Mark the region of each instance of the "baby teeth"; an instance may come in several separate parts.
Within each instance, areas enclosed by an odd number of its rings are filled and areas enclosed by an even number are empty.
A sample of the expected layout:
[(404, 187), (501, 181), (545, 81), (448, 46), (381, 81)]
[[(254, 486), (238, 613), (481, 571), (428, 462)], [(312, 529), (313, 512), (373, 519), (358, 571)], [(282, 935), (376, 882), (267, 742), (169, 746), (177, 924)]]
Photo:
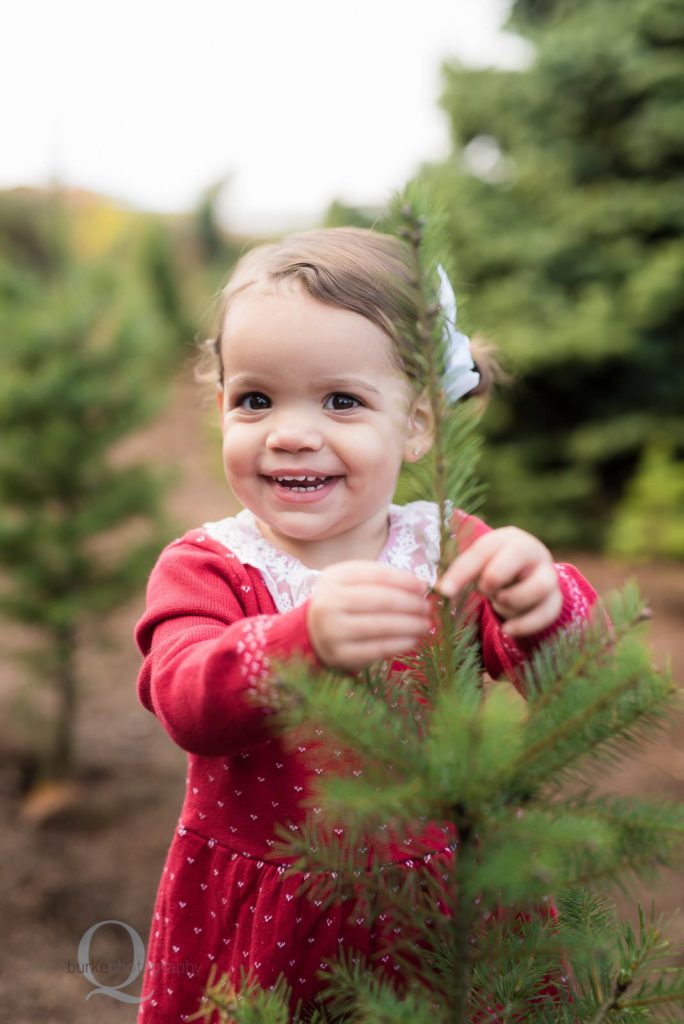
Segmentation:
[(303, 484), (309, 484), (309, 486), (293, 486), (289, 488), (293, 492), (309, 492), (321, 489), (326, 483), (329, 478), (324, 478), (313, 476), (275, 476), (275, 481), (280, 483), (297, 481)]
[(312, 476), (278, 476), (274, 478), (279, 481), (286, 480), (311, 481), (315, 481), (321, 479), (320, 477)]

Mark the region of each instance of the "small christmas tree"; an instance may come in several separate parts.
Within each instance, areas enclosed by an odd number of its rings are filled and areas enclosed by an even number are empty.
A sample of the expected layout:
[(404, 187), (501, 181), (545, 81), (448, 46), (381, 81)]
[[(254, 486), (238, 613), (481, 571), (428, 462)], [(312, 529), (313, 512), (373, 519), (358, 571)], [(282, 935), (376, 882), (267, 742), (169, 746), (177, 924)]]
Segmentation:
[[(279, 704), (279, 728), (311, 740), (312, 758), (329, 765), (331, 746), (345, 747), (356, 770), (322, 774), (312, 803), (323, 810), (295, 832), (283, 827), (281, 855), (296, 858), (291, 871), (305, 873), (305, 891), (321, 904), (341, 901), (370, 925), (391, 920), (389, 952), (402, 969), (395, 975), (351, 952), (321, 972), (322, 994), (317, 1008), (293, 1007), (284, 979), (269, 992), (244, 975), (238, 988), (213, 973), (196, 1017), (245, 1024), (336, 1021), (340, 1024), (476, 1024), (502, 1022), (589, 1024), (683, 1019), (684, 971), (657, 967), (671, 952), (660, 922), (641, 920), (639, 933), (616, 921), (611, 903), (593, 889), (676, 860), (684, 831), (684, 811), (678, 806), (596, 795), (596, 769), (622, 756), (655, 731), (673, 706), (675, 689), (669, 677), (654, 670), (648, 652), (636, 635), (645, 613), (635, 588), (630, 585), (583, 627), (573, 627), (539, 647), (515, 681), (526, 700), (505, 683), (484, 689), (477, 639), (469, 619), (467, 594), (455, 608), (433, 595), (439, 624), (432, 639), (407, 660), (400, 676), (378, 663), (354, 676), (289, 662), (278, 665), (271, 699)], [(439, 574), (456, 555), (448, 524), (452, 507), (471, 509), (479, 491), (473, 477), (476, 419), (468, 403), (446, 406), (442, 387), (445, 353), (442, 311), (436, 301), (437, 235), (434, 216), (425, 212), (420, 195), (411, 189), (394, 204), (399, 232), (413, 248), (420, 314), (417, 325), (420, 377), (430, 396), (438, 428), (431, 457), (418, 464), (419, 493), (440, 503), (442, 538)], [(452, 838), (453, 858), (433, 858), (434, 849), (419, 846), (427, 823), (437, 821)], [(410, 836), (411, 857), (424, 863), (414, 872), (381, 856), (388, 844)]]
[(143, 580), (159, 544), (160, 504), (162, 480), (158, 471), (147, 464), (117, 464), (112, 455), (116, 444), (158, 408), (159, 385), (150, 376), (151, 355), (156, 349), (153, 318), (105, 267), (71, 267), (51, 283), (3, 263), (0, 267), (2, 298), (2, 347), (0, 363), (0, 614), (33, 630), (39, 642), (22, 654), (33, 679), (53, 689), (55, 711), (45, 749), (32, 752), (40, 763), (37, 773), (54, 778), (69, 775), (75, 765), (74, 734), (78, 696), (77, 651), (87, 623), (103, 631), (101, 617), (125, 599)]

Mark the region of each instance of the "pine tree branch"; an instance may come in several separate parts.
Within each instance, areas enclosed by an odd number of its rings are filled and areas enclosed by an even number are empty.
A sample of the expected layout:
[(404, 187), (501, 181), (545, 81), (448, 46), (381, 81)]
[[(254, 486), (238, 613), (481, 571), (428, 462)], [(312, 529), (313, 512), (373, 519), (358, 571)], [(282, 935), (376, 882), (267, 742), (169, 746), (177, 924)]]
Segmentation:
[(458, 833), (459, 847), (455, 858), (454, 883), (456, 892), (460, 893), (457, 906), (451, 920), (450, 937), (451, 955), (453, 967), (449, 996), (449, 1012), (451, 1024), (462, 1024), (466, 1021), (471, 992), (473, 976), (473, 940), (476, 922), (481, 916), (476, 902), (463, 897), (467, 886), (462, 883), (469, 877), (475, 853), (476, 836), (472, 823), (462, 807), (455, 806), (451, 817)]
[(570, 644), (577, 649), (575, 658), (558, 673), (552, 685), (541, 690), (537, 687), (538, 696), (534, 695), (535, 685), (538, 681), (540, 667), (547, 662), (547, 654), (557, 659), (559, 658), (558, 643), (560, 638), (555, 637), (533, 656), (525, 673), (526, 692), (531, 715), (538, 715), (553, 698), (563, 691), (566, 686), (582, 675), (587, 667), (595, 668), (596, 664), (600, 659), (614, 650), (617, 643), (648, 617), (644, 609), (640, 608), (626, 621), (613, 625), (607, 629), (605, 622), (599, 621), (605, 614), (602, 608), (596, 608), (591, 625), (583, 629), (580, 638), (570, 636)]
[[(670, 1006), (681, 1007), (684, 994), (684, 971), (680, 968), (664, 968), (654, 983), (647, 980), (641, 981), (637, 990), (638, 974), (648, 966), (672, 955), (670, 940), (664, 937), (661, 918), (647, 925), (643, 909), (639, 905), (639, 938), (635, 937), (631, 924), (627, 921), (622, 924), (622, 934), (619, 939), (622, 964), (613, 976), (608, 996), (604, 996), (600, 985), (593, 985), (595, 996), (602, 1000), (589, 1024), (598, 1024), (611, 1019), (612, 1015), (655, 1006)], [(675, 975), (670, 984), (665, 979), (666, 975)], [(629, 991), (635, 993), (630, 997), (626, 996)]]
[(292, 658), (289, 662), (273, 662), (272, 671), (278, 680), (278, 689), (282, 691), (279, 700), (284, 712), (282, 727), (290, 729), (316, 722), (371, 763), (377, 760), (379, 734), (383, 737), (383, 756), (405, 770), (405, 774), (415, 774), (417, 762), (422, 760), (419, 742), (423, 728), (418, 701), (411, 703), (410, 694), (405, 697), (407, 714), (398, 715), (381, 695), (338, 672), (330, 671), (312, 672), (310, 666)]
[(581, 798), (554, 805), (554, 810), (567, 809), (571, 814), (588, 812), (592, 817), (623, 829), (639, 830), (646, 834), (657, 832), (658, 837), (671, 833), (673, 841), (684, 837), (684, 809), (679, 802), (639, 802), (618, 797), (601, 796), (590, 801)]
[[(642, 671), (640, 670), (631, 674), (611, 690), (602, 694), (595, 700), (548, 732), (538, 740), (525, 748), (511, 765), (511, 771), (516, 772), (524, 768), (525, 764), (533, 761), (544, 751), (558, 748), (560, 741), (579, 732), (582, 727), (590, 722), (601, 712), (608, 709), (617, 698), (629, 692), (642, 679)], [(576, 750), (569, 750), (565, 758), (553, 766), (557, 771), (563, 766), (563, 762), (575, 759), (578, 755)]]
[(680, 1006), (684, 998), (684, 984), (680, 984), (675, 990), (665, 993), (637, 999), (631, 999), (620, 1001), (618, 1009), (625, 1010), (675, 1003)]
[(435, 1002), (434, 994), (419, 984), (410, 991), (400, 996), (389, 980), (376, 973), (362, 955), (347, 951), (333, 966), (327, 977), (325, 996), (333, 1018), (339, 1024), (423, 1024), (446, 1024), (446, 1020)]
[(259, 987), (258, 980), (242, 970), (239, 989), (235, 987), (228, 973), (224, 972), (219, 979), (215, 980), (217, 965), (213, 962), (202, 999), (202, 1006), (193, 1014), (187, 1017), (186, 1021), (211, 1020), (217, 1012), (220, 1024), (300, 1024), (301, 1001), (297, 1002), (292, 1018), (289, 1012), (290, 988), (282, 974), (273, 988), (267, 990)]
[[(444, 390), (442, 382), (442, 368), (436, 336), (439, 320), (439, 305), (429, 302), (425, 289), (425, 281), (421, 259), (421, 248), (424, 238), (425, 218), (420, 216), (408, 202), (399, 209), (406, 226), (398, 231), (412, 248), (416, 286), (416, 300), (417, 318), (416, 328), (418, 345), (426, 363), (426, 385), (435, 425), (432, 453), (434, 471), (433, 486), (439, 511), (440, 553), (437, 569), (438, 578), (448, 567), (449, 533), (446, 521), (448, 494), (446, 480), (447, 472), (444, 445), (444, 426), (447, 416)], [(455, 667), (452, 648), (447, 639), (452, 631), (449, 602), (443, 600), (437, 603), (442, 635), (444, 639), (440, 652), (443, 656), (442, 679), (446, 682), (453, 677)]]
[(615, 979), (613, 989), (604, 1001), (589, 1024), (601, 1024), (609, 1019), (610, 1014), (623, 1008), (622, 997), (634, 982), (634, 975), (641, 965), (639, 961), (634, 960), (627, 971), (621, 969)]

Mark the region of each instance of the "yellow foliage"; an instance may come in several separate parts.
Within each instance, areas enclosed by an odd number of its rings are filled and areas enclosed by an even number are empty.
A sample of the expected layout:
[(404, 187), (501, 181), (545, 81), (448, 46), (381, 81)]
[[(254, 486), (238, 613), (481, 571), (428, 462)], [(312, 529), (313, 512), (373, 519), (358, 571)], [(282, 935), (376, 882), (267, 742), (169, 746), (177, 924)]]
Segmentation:
[(124, 234), (128, 232), (132, 224), (139, 216), (133, 212), (118, 208), (102, 200), (94, 200), (87, 203), (75, 205), (71, 213), (71, 222), (70, 226), (73, 248), (76, 257), (87, 260), (99, 257), (111, 251)]

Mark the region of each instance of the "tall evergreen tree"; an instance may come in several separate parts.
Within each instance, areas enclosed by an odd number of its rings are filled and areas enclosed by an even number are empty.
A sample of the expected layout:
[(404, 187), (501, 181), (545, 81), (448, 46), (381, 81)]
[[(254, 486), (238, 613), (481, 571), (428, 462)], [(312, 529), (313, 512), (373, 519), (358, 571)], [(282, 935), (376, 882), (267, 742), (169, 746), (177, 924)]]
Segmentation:
[(160, 523), (161, 478), (157, 468), (146, 464), (119, 464), (113, 457), (117, 445), (158, 407), (159, 384), (150, 376), (151, 354), (158, 343), (150, 310), (122, 289), (114, 275), (103, 267), (71, 268), (51, 283), (6, 263), (0, 263), (0, 332), (3, 339), (0, 362), (0, 615), (25, 625), (36, 636), (37, 644), (23, 654), (34, 681), (54, 691), (56, 711), (47, 751), (38, 751), (44, 775), (65, 776), (75, 766), (74, 734), (78, 697), (77, 650), (87, 628), (104, 629), (103, 617), (142, 582), (160, 542), (158, 532), (150, 534)]
[[(471, 70), (454, 63), (446, 68), (443, 104), (450, 120), (454, 154), (443, 164), (425, 168), (424, 176), (449, 212), (449, 240), (464, 317), (497, 342), (519, 381), (493, 404), (485, 424), (488, 442), (482, 470), (490, 486), (488, 513), (493, 522), (515, 521), (555, 544), (606, 545), (619, 507), (650, 446), (663, 434), (671, 440), (669, 460), (675, 472), (684, 457), (684, 365), (681, 359), (684, 304), (684, 147), (681, 125), (684, 112), (684, 6), (676, 0), (518, 0), (512, 5), (511, 26), (533, 44), (535, 57), (524, 71)], [(642, 550), (665, 553), (644, 519)], [(667, 512), (672, 522), (681, 512), (673, 503)]]
[(168, 343), (164, 348), (163, 359), (167, 367), (175, 352), (188, 357), (193, 336), (192, 318), (190, 314), (187, 281), (189, 268), (182, 265), (179, 251), (181, 247), (171, 228), (159, 217), (150, 217), (145, 220), (142, 232), (140, 257), (141, 269), (146, 275), (150, 296), (164, 322), (164, 333)]
[[(483, 694), (478, 650), (464, 597), (456, 609), (436, 599), (437, 634), (412, 657), (401, 657), (408, 668), (398, 679), (383, 662), (351, 676), (335, 670), (316, 672), (291, 662), (278, 665), (269, 702), (280, 706), (280, 726), (321, 766), (335, 763), (335, 748), (345, 748), (352, 770), (322, 772), (307, 823), (294, 832), (283, 826), (280, 854), (296, 858), (291, 870), (304, 873), (305, 889), (324, 911), (330, 901), (342, 901), (352, 920), (361, 908), (367, 924), (390, 918), (392, 955), (402, 967), (400, 976), (387, 976), (378, 964), (349, 955), (321, 972), (325, 1001), (309, 1011), (290, 1007), (286, 984), (264, 992), (245, 976), (239, 992), (226, 977), (211, 980), (196, 1019), (212, 1018), (217, 1008), (223, 1024), (285, 1024), (288, 1020), (350, 1024), (470, 1024), (523, 1021), (529, 1024), (629, 1024), (659, 1019), (684, 1020), (684, 972), (658, 969), (670, 948), (659, 923), (642, 918), (639, 933), (617, 922), (609, 902), (589, 889), (678, 860), (684, 828), (684, 811), (677, 805), (629, 801), (595, 792), (597, 768), (624, 755), (657, 727), (673, 706), (672, 680), (654, 671), (649, 654), (633, 633), (644, 615), (637, 593), (629, 589), (611, 601), (609, 625), (601, 609), (590, 624), (548, 640), (530, 660), (521, 683), (527, 702), (512, 698), (512, 688), (502, 684)], [(416, 464), (424, 494), (441, 504), (441, 573), (454, 555), (448, 529), (450, 503), (471, 509), (479, 489), (473, 475), (477, 443), (468, 403), (446, 407), (442, 387), (444, 360), (441, 311), (436, 301), (435, 262), (440, 237), (427, 229), (421, 194), (411, 189), (396, 210), (400, 231), (414, 247), (420, 310), (417, 368), (429, 393), (438, 428), (430, 460)], [(454, 838), (454, 856), (430, 868), (433, 850), (419, 838), (427, 822), (440, 822)], [(419, 871), (408, 870), (381, 855), (394, 836), (401, 845), (410, 834), (412, 859), (424, 861)], [(559, 920), (544, 910), (550, 893), (558, 898)]]
[(219, 201), (231, 181), (231, 175), (225, 175), (203, 191), (193, 215), (195, 240), (198, 247), (200, 260), (204, 264), (220, 268), (221, 274), (225, 275), (226, 266), (234, 262), (239, 254), (240, 246), (235, 239), (230, 237), (220, 224)]

